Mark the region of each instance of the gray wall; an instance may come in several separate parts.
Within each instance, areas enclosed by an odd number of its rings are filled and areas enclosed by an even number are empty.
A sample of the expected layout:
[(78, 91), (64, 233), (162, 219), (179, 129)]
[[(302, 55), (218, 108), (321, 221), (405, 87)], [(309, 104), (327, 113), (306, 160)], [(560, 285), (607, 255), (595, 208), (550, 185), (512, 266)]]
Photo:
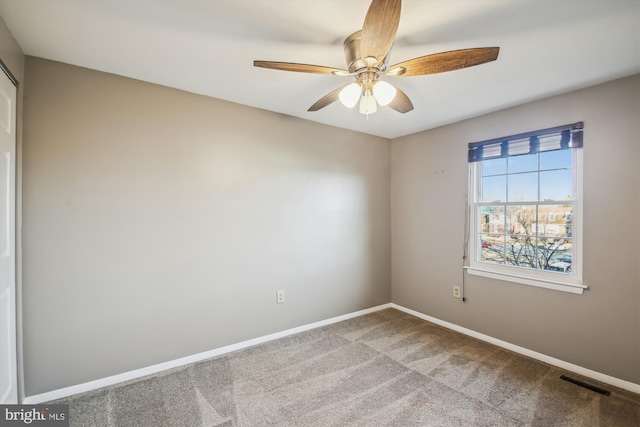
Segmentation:
[[(26, 70), (24, 157), (24, 328), (27, 396), (128, 371), (389, 302), (390, 296), (390, 141), (121, 77), (36, 58), (27, 57)], [(286, 304), (275, 305), (275, 291), (286, 289)]]
[(2, 16), (0, 16), (0, 58), (9, 69), (15, 78), (22, 84), (23, 79), (25, 58), (21, 49), (13, 37), (10, 31), (3, 20)]
[[(640, 383), (640, 186), (640, 74), (627, 78), (539, 101), (394, 140), (392, 146), (392, 302), (526, 348), (635, 383)], [(590, 287), (582, 296), (466, 275), (466, 304), (452, 297), (452, 286), (462, 282), (462, 254), (465, 204), (468, 170), (466, 159), (467, 143), (580, 121), (585, 121), (584, 145), (584, 283)]]
[[(24, 337), (27, 396), (112, 375), (388, 302), (395, 303), (539, 352), (640, 384), (640, 189), (640, 104), (640, 76), (635, 76), (390, 141), (120, 77), (30, 57), (26, 65), (24, 153)], [(451, 297), (451, 286), (462, 282), (462, 248), (467, 177), (466, 143), (580, 120), (585, 120), (585, 257), (584, 280), (592, 289), (580, 296), (470, 276), (466, 277), (466, 305)], [(286, 289), (287, 303), (275, 305), (275, 289)]]

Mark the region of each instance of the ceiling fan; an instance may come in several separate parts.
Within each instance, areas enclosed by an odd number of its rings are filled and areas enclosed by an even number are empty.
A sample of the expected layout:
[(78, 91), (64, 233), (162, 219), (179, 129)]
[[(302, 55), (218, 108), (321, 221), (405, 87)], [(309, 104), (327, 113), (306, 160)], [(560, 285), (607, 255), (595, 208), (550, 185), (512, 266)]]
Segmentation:
[(482, 64), (496, 60), (499, 53), (499, 47), (475, 48), (450, 51), (423, 56), (388, 66), (389, 54), (394, 41), (399, 24), (401, 7), (401, 0), (373, 0), (368, 10), (361, 30), (350, 35), (344, 42), (344, 49), (348, 70), (324, 66), (286, 62), (254, 61), (254, 66), (279, 70), (355, 77), (356, 81), (338, 88), (326, 95), (311, 106), (307, 111), (317, 111), (338, 100), (351, 109), (359, 102), (359, 112), (366, 115), (376, 113), (378, 105), (386, 105), (401, 113), (407, 113), (414, 108), (408, 96), (398, 88), (380, 79), (381, 76), (415, 76), (432, 74), (456, 70)]

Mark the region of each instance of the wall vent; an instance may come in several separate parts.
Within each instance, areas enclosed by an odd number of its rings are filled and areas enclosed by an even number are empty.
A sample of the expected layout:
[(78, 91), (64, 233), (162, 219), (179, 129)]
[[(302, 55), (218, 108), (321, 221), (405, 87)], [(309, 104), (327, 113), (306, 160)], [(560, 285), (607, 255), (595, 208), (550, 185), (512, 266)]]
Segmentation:
[(561, 374), (560, 379), (564, 380), (579, 386), (585, 388), (603, 395), (609, 396), (610, 395), (610, 391), (584, 382)]

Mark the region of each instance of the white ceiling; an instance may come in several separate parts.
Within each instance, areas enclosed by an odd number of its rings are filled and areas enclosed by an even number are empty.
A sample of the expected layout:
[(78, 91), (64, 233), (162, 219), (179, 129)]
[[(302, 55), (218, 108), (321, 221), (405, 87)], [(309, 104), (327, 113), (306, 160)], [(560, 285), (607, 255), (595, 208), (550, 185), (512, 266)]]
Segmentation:
[(385, 107), (367, 118), (337, 102), (317, 112), (307, 112), (307, 108), (324, 95), (354, 78), (278, 71), (252, 67), (253, 60), (287, 61), (345, 68), (342, 42), (349, 34), (361, 28), (370, 0), (131, 0), (127, 1), (79, 0), (0, 0), (0, 13), (25, 54), (104, 71), (391, 139), (522, 103), (640, 72), (640, 1), (589, 0), (404, 0), (396, 41), (391, 56), (391, 64), (427, 54), (465, 48), (499, 46), (501, 50), (497, 62), (437, 75), (387, 78), (411, 98), (416, 109), (404, 115)]

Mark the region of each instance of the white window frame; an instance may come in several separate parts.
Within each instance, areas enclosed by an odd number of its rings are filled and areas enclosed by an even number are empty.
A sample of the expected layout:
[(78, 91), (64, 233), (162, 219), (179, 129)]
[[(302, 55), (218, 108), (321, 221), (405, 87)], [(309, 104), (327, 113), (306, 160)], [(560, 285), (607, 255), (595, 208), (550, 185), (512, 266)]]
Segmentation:
[[(469, 163), (470, 172), (469, 177), (469, 214), (468, 235), (469, 265), (465, 267), (469, 274), (500, 280), (577, 294), (582, 294), (584, 290), (589, 288), (582, 283), (582, 226), (583, 222), (582, 195), (583, 176), (582, 172), (583, 158), (582, 149), (571, 149), (573, 157), (573, 179), (574, 193), (572, 225), (572, 265), (571, 272), (567, 273), (539, 270), (521, 267), (488, 263), (477, 260), (478, 248), (479, 243), (478, 214), (480, 191), (478, 187), (482, 161)], [(545, 203), (536, 203), (541, 206)]]

